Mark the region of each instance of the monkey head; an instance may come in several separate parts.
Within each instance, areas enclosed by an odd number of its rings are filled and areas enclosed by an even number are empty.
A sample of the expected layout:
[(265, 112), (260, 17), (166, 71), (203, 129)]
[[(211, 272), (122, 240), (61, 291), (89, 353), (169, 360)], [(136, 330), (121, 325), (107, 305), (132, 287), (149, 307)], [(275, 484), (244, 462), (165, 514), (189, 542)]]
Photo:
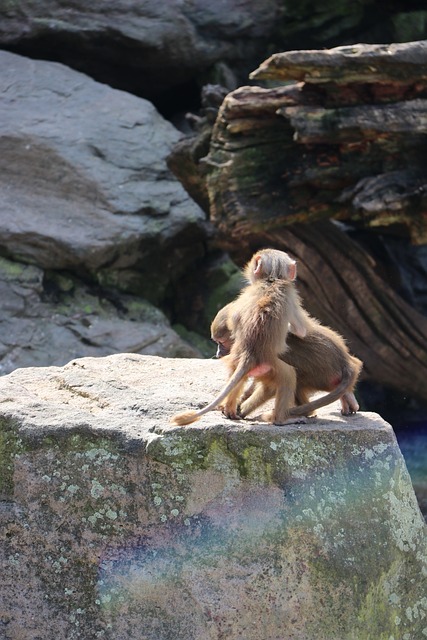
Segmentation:
[(231, 311), (232, 303), (229, 303), (218, 312), (211, 324), (211, 337), (213, 341), (217, 343), (217, 348), (216, 357), (219, 358), (229, 355), (233, 342), (231, 329), (229, 325), (229, 320)]
[(271, 249), (264, 249), (257, 252), (251, 259), (247, 265), (244, 272), (245, 276), (250, 283), (254, 283), (258, 280), (283, 280), (291, 282), (295, 280), (297, 274), (296, 261), (291, 258), (287, 253), (279, 250)]

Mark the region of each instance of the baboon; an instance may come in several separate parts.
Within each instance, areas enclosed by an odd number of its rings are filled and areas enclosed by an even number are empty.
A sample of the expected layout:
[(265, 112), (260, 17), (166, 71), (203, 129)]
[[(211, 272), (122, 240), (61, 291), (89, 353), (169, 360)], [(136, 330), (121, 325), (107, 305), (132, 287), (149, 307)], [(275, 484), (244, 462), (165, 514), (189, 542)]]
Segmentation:
[(286, 348), (286, 340), (289, 324), (297, 335), (304, 337), (307, 331), (307, 314), (303, 311), (294, 282), (296, 277), (296, 263), (287, 253), (272, 249), (265, 249), (256, 253), (245, 268), (244, 274), (249, 283), (243, 290), (235, 302), (228, 317), (229, 328), (234, 339), (225, 362), (231, 371), (228, 383), (214, 400), (204, 408), (198, 411), (191, 411), (176, 415), (172, 418), (172, 422), (180, 425), (189, 424), (216, 407), (225, 399), (223, 410), (226, 416), (234, 419), (238, 418), (237, 401), (242, 392), (247, 378), (253, 377), (269, 390), (274, 389), (275, 405), (271, 419), (276, 424), (283, 424), (287, 418), (290, 407), (295, 404), (296, 375), (294, 368), (277, 356)]
[[(303, 310), (305, 317), (306, 336), (301, 337), (290, 331), (287, 335), (287, 349), (280, 352), (280, 358), (296, 370), (296, 390), (295, 394), (296, 406), (289, 410), (289, 417), (309, 415), (317, 409), (339, 399), (341, 400), (342, 414), (347, 415), (357, 412), (359, 406), (353, 392), (356, 383), (362, 367), (362, 361), (351, 355), (344, 340), (338, 333), (323, 325)], [(218, 344), (217, 357), (226, 356), (232, 347), (233, 337), (230, 319), (234, 312), (233, 307), (237, 301), (227, 305), (218, 312), (211, 325), (211, 337)], [(240, 416), (244, 418), (266, 401), (275, 395), (276, 391), (271, 383), (255, 380), (241, 399)], [(331, 392), (309, 403), (309, 395), (318, 391), (328, 391)]]

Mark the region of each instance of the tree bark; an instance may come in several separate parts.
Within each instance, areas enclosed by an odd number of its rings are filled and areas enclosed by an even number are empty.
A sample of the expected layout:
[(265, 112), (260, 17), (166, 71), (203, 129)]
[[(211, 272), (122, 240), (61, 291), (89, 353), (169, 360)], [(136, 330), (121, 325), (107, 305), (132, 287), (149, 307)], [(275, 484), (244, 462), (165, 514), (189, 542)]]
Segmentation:
[(427, 320), (402, 299), (377, 273), (375, 261), (332, 222), (326, 221), (309, 225), (299, 224), (277, 230), (273, 233), (264, 233), (248, 240), (248, 253), (260, 246), (272, 246), (287, 251), (298, 260), (298, 273), (297, 284), (305, 306), (310, 313), (345, 336), (352, 352), (364, 361), (363, 378), (371, 380), (397, 389), (402, 393), (427, 402)]
[(347, 222), (352, 228), (409, 238), (414, 245), (427, 244), (427, 178), (426, 161), (427, 105), (427, 42), (394, 45), (357, 45), (321, 51), (297, 51), (274, 54), (251, 75), (256, 79), (266, 79), (280, 85), (267, 88), (243, 87), (227, 95), (221, 106), (213, 128), (208, 155), (202, 161), (209, 198), (210, 217), (220, 231), (221, 243), (241, 265), (259, 247), (272, 246), (287, 251), (298, 259), (299, 269), (298, 283), (306, 307), (312, 314), (344, 335), (352, 351), (363, 360), (365, 378), (396, 389), (427, 402), (427, 319), (410, 306), (381, 276), (381, 265), (330, 220)]

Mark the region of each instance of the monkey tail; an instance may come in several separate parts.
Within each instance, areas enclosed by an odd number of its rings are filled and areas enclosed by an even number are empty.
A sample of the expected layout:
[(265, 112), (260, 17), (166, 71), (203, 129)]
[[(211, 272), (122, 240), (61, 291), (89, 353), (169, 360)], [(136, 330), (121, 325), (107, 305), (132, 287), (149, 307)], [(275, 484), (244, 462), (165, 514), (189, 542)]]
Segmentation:
[(203, 415), (218, 406), (232, 390), (253, 367), (253, 364), (249, 364), (245, 362), (238, 365), (236, 369), (230, 378), (226, 386), (221, 390), (216, 398), (204, 408), (197, 411), (190, 411), (177, 414), (171, 418), (171, 423), (181, 426), (195, 422)]
[(350, 368), (345, 368), (341, 381), (333, 391), (310, 402), (299, 406), (292, 407), (289, 411), (289, 417), (297, 417), (306, 416), (318, 409), (340, 399), (346, 391), (352, 382), (353, 383), (358, 374)]
[(190, 424), (196, 421), (200, 418), (196, 411), (187, 411), (189, 412), (184, 412), (176, 415), (172, 417), (171, 422), (177, 425), (181, 426), (185, 425)]

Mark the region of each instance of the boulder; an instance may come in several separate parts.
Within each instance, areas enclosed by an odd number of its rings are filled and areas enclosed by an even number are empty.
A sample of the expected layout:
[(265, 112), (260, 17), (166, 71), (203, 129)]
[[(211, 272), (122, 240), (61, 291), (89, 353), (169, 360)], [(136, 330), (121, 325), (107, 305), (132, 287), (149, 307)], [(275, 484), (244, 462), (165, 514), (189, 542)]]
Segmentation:
[[(62, 62), (86, 72), (98, 79), (150, 98), (179, 85), (187, 85), (216, 66), (231, 64), (236, 68), (243, 68), (248, 72), (259, 56), (276, 24), (280, 9), (278, 0), (265, 0), (261, 5), (253, 0), (229, 0), (225, 3), (207, 3), (202, 0), (186, 0), (178, 2), (143, 0), (94, 0), (91, 4), (78, 0), (72, 6), (63, 4), (60, 0), (42, 0), (36, 4), (21, 7), (10, 4), (3, 10), (0, 28), (0, 43), (21, 52)], [(172, 104), (177, 97), (170, 93), (169, 98)], [(222, 77), (228, 74), (216, 69)]]
[(344, 2), (318, 4), (313, 11), (312, 2), (286, 3), (280, 0), (229, 0), (214, 3), (203, 0), (158, 0), (94, 0), (89, 4), (81, 0), (66, 4), (60, 0), (39, 0), (25, 5), (9, 2), (2, 3), (0, 27), (0, 45), (21, 54), (58, 61), (85, 72), (102, 81), (162, 103), (165, 110), (176, 114), (185, 105), (198, 100), (198, 90), (208, 77), (210, 81), (220, 81), (231, 89), (245, 81), (248, 72), (271, 51), (301, 48), (318, 49), (357, 42), (404, 42), (426, 38), (427, 11), (418, 3), (385, 4), (379, 0), (368, 0), (350, 5)]
[(61, 367), (20, 369), (0, 379), (0, 502), (1, 535), (0, 636), (6, 639), (108, 638), (112, 640), (168, 640), (173, 637), (188, 640), (295, 638), (301, 640), (421, 639), (426, 633), (426, 544), (425, 527), (393, 429), (375, 413), (361, 413), (345, 419), (334, 404), (306, 423), (278, 427), (252, 420), (232, 423), (215, 410), (189, 429), (170, 426), (169, 419), (176, 411), (204, 405), (222, 385), (226, 374), (219, 361), (161, 359), (156, 357), (120, 354), (102, 358), (82, 358)]
[(3, 301), (0, 319), (0, 374), (8, 373), (17, 368), (31, 366), (62, 365), (74, 358), (84, 356), (101, 356), (122, 352), (126, 352), (175, 357), (198, 357), (199, 352), (181, 339), (171, 327), (165, 315), (144, 299), (124, 294), (120, 296), (94, 290), (71, 276), (51, 274), (48, 279), (40, 268), (0, 258), (0, 296)]
[(164, 295), (165, 289), (203, 252), (202, 243), (206, 237), (205, 216), (168, 169), (165, 159), (181, 135), (170, 123), (164, 120), (149, 102), (98, 83), (82, 74), (55, 63), (29, 60), (6, 52), (0, 52), (0, 209), (0, 251), (8, 257), (46, 269), (67, 270), (85, 278), (147, 296), (156, 301)]

